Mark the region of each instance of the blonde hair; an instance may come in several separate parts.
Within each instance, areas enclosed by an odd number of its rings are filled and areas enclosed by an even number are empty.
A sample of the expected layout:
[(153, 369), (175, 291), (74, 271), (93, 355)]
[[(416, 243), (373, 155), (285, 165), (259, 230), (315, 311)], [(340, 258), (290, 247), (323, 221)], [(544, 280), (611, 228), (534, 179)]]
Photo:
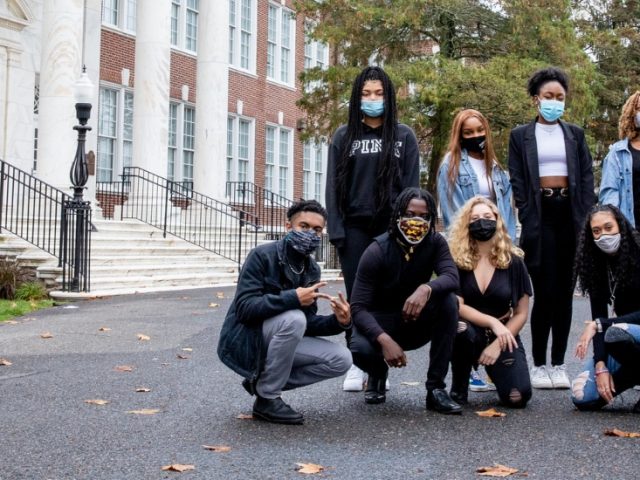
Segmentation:
[(638, 129), (635, 124), (635, 113), (640, 97), (640, 91), (637, 91), (629, 97), (623, 106), (619, 121), (618, 130), (619, 138), (622, 140), (626, 138), (632, 140), (638, 136)]
[(451, 253), (456, 264), (460, 269), (471, 271), (476, 267), (480, 258), (477, 246), (478, 242), (469, 235), (469, 227), (471, 212), (476, 205), (481, 204), (488, 206), (496, 218), (497, 224), (492, 246), (489, 256), (490, 263), (500, 269), (506, 269), (510, 265), (513, 255), (521, 257), (525, 254), (521, 249), (514, 245), (509, 235), (504, 221), (500, 214), (496, 205), (490, 200), (482, 196), (474, 196), (465, 203), (459, 210), (451, 227), (449, 237), (449, 245)]

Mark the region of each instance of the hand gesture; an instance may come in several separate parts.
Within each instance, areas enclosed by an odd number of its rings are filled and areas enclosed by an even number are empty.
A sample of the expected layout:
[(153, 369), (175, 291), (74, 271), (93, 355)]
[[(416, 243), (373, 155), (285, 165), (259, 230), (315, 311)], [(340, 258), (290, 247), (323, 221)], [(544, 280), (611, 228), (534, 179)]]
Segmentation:
[(575, 354), (576, 357), (582, 360), (585, 358), (587, 351), (589, 345), (596, 332), (596, 327), (595, 322), (591, 321), (586, 322), (585, 328), (579, 339), (576, 349)]
[(318, 289), (327, 285), (327, 282), (319, 282), (315, 284), (308, 287), (298, 287), (296, 291), (300, 304), (304, 307), (312, 305), (316, 300), (318, 298), (323, 298), (331, 300), (331, 296), (327, 294), (323, 293), (317, 291)]
[(337, 297), (331, 297), (330, 302), (331, 308), (336, 317), (338, 321), (341, 325), (345, 326), (349, 325), (351, 321), (350, 306), (341, 292), (339, 292)]
[(497, 339), (486, 347), (481, 354), (478, 361), (482, 365), (492, 365), (496, 362), (502, 351)]
[(431, 287), (425, 284), (421, 284), (405, 302), (403, 307), (402, 314), (405, 321), (416, 321), (429, 299), (431, 294)]

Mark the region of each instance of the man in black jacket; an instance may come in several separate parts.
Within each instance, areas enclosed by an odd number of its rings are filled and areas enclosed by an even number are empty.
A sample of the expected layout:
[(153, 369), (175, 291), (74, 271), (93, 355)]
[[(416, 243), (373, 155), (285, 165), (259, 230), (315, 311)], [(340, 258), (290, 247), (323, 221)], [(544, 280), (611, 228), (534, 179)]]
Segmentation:
[[(375, 404), (386, 401), (385, 384), (389, 367), (403, 367), (407, 365), (405, 351), (420, 348), (431, 340), (430, 359), (426, 384), (427, 391), (426, 408), (449, 414), (461, 413), (461, 407), (448, 396), (444, 381), (447, 373), (458, 321), (458, 303), (455, 294), (459, 281), (458, 272), (444, 237), (435, 232), (436, 213), (435, 202), (429, 192), (416, 188), (407, 188), (397, 198), (388, 232), (376, 238), (361, 257), (351, 298), (351, 306), (354, 324), (350, 346), (355, 364), (369, 374), (365, 398), (366, 403)], [(434, 271), (437, 277), (432, 279)]]
[[(282, 240), (259, 246), (250, 252), (241, 271), (234, 300), (226, 316), (220, 335), (218, 354), (222, 362), (244, 377), (243, 387), (256, 398), (253, 409), (254, 417), (276, 423), (303, 424), (303, 416), (284, 402), (281, 397), (282, 391), (308, 385), (325, 379), (342, 376), (352, 364), (350, 351), (342, 345), (315, 337), (338, 334), (352, 327), (349, 305), (341, 293), (336, 298), (317, 291), (327, 283), (320, 281), (320, 268), (310, 255), (318, 246), (326, 222), (327, 212), (316, 200), (302, 201), (292, 204), (287, 213), (287, 236)], [(317, 315), (317, 298), (328, 299), (334, 313), (330, 315)]]

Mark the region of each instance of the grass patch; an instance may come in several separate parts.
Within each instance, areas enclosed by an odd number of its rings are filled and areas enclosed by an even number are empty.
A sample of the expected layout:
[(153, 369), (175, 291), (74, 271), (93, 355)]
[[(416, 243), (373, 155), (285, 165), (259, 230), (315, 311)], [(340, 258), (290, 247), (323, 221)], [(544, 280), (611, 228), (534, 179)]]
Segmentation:
[(0, 302), (0, 322), (38, 310), (51, 307), (54, 305), (54, 300), (49, 299), (43, 300), (6, 300), (2, 299)]

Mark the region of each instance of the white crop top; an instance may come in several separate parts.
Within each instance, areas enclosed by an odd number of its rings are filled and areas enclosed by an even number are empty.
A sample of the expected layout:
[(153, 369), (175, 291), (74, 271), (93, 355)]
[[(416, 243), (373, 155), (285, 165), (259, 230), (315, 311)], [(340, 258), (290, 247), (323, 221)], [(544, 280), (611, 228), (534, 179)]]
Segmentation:
[(539, 174), (540, 177), (551, 176), (568, 176), (567, 162), (566, 155), (564, 136), (563, 132), (559, 124), (548, 125), (544, 124), (536, 123), (535, 132), (538, 156)]
[(475, 173), (478, 180), (478, 186), (479, 190), (478, 194), (483, 196), (487, 198), (492, 198), (493, 195), (490, 183), (490, 179), (487, 175), (486, 168), (484, 160), (477, 159), (470, 156), (469, 155), (468, 159)]

